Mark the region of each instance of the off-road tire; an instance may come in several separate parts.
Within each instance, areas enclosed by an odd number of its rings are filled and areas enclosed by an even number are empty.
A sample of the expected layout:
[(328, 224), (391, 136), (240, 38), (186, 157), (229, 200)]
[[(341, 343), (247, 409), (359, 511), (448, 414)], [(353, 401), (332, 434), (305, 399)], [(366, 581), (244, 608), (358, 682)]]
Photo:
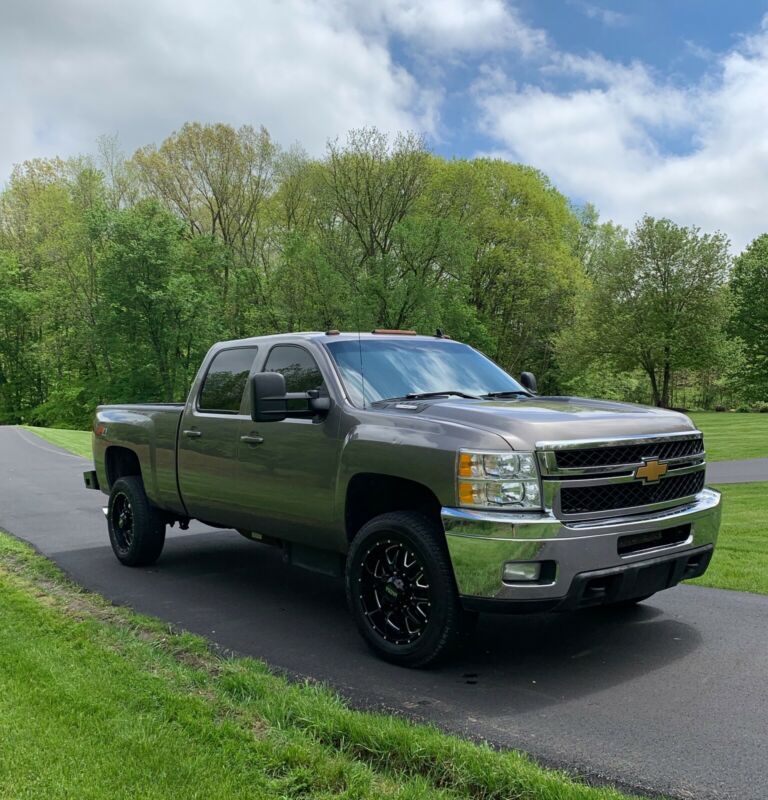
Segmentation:
[[(435, 522), (416, 512), (391, 512), (375, 517), (363, 526), (352, 541), (346, 561), (345, 580), (348, 605), (360, 633), (375, 653), (385, 660), (407, 667), (425, 667), (450, 653), (464, 639), (477, 616), (464, 612), (460, 603), (442, 528)], [(394, 603), (396, 609), (418, 603), (422, 608), (414, 616), (426, 613), (428, 618), (421, 632), (411, 641), (390, 641), (376, 628), (390, 630), (380, 622), (384, 612), (378, 599), (374, 602), (375, 611), (371, 614), (370, 598), (383, 596), (383, 590), (377, 596), (372, 589), (396, 580), (406, 572), (390, 565), (386, 557), (378, 554), (391, 552), (408, 553), (417, 560), (414, 568), (423, 577), (406, 581), (400, 597), (395, 600), (388, 596), (382, 601)], [(371, 563), (386, 565), (397, 572), (384, 583), (371, 572)], [(405, 627), (405, 639), (414, 635), (408, 627), (413, 617), (402, 617)], [(404, 629), (393, 626), (392, 636), (396, 638)], [(427, 589), (414, 589), (419, 583), (427, 585)], [(426, 596), (429, 602), (420, 599)]]
[(117, 479), (110, 491), (107, 518), (110, 541), (113, 551), (120, 562), (128, 566), (146, 566), (152, 564), (159, 558), (164, 546), (166, 527), (161, 512), (150, 504), (145, 492), (142, 479), (137, 476), (129, 476)]

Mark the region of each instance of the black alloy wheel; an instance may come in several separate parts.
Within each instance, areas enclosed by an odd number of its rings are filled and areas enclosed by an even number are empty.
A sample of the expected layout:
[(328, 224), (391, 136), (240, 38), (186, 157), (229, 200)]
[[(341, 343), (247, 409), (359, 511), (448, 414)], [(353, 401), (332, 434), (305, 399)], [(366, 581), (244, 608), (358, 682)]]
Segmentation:
[(353, 539), (348, 552), (345, 577), (348, 605), (360, 633), (375, 653), (384, 659), (403, 666), (422, 667), (435, 662), (455, 648), (476, 617), (461, 608), (443, 529), (439, 521), (415, 511), (382, 513), (365, 524)]
[(423, 634), (429, 622), (432, 602), (430, 586), (426, 577), (425, 568), (418, 555), (405, 542), (387, 539), (373, 543), (363, 557), (362, 569), (358, 578), (361, 605), (369, 623), (376, 633), (389, 643), (400, 645), (413, 643)]
[(120, 550), (127, 552), (129, 551), (133, 537), (133, 512), (130, 504), (130, 500), (125, 493), (121, 492), (116, 494), (110, 512), (112, 524), (116, 541)]

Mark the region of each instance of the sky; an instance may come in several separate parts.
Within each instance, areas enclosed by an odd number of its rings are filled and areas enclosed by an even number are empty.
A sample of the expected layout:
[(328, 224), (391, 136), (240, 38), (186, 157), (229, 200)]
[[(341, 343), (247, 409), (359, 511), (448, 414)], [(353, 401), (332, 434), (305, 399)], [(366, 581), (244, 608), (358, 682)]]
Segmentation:
[(117, 135), (124, 152), (162, 139), (188, 121), (262, 125), (285, 147), (299, 142), (311, 155), (321, 155), (329, 138), (343, 137), (350, 128), (374, 125), (386, 131), (411, 130), (423, 133), (430, 149), (446, 157), (494, 156), (533, 165), (576, 203), (593, 202), (602, 217), (630, 227), (645, 213), (729, 235), (735, 253), (768, 228), (768, 2), (705, 0), (236, 0), (11, 0), (3, 5), (0, 46), (0, 184), (8, 179), (13, 165), (29, 158), (93, 153), (100, 135)]

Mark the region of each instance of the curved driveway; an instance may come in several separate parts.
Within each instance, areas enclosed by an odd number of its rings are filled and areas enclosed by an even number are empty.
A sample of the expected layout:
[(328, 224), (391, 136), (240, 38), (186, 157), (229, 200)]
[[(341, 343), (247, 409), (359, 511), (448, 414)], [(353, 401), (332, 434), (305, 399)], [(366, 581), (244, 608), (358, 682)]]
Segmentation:
[(0, 526), (35, 545), (83, 585), (121, 603), (207, 637), (226, 649), (264, 659), (287, 673), (327, 681), (356, 705), (380, 707), (431, 721), (448, 730), (527, 751), (543, 763), (560, 766), (597, 781), (611, 781), (625, 787), (687, 798), (728, 798), (754, 800), (768, 798), (766, 747), (768, 740), (768, 597), (687, 586), (670, 589), (624, 616), (605, 611), (539, 616), (483, 617), (471, 648), (458, 659), (433, 671), (407, 671), (380, 662), (368, 653), (346, 612), (340, 582), (283, 565), (277, 551), (248, 542), (235, 533), (194, 526), (184, 534), (172, 528), (161, 560), (151, 569), (126, 569), (116, 562), (109, 547), (101, 506), (105, 496), (83, 489), (81, 473), (88, 463), (17, 428), (0, 428)]

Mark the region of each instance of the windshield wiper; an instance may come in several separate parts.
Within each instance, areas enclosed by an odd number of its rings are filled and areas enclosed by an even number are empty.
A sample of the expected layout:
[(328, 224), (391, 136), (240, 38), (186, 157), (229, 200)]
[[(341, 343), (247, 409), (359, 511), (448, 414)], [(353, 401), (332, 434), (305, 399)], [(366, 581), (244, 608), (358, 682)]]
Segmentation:
[(484, 398), (491, 399), (508, 397), (521, 396), (531, 397), (532, 396), (530, 392), (523, 390), (506, 390), (502, 391), (490, 392), (483, 395)]
[(411, 393), (405, 396), (408, 399), (427, 399), (432, 397), (449, 396), (456, 396), (468, 399), (482, 399), (481, 397), (460, 391), (452, 390), (448, 390), (446, 391), (416, 393)]
[(473, 399), (478, 400), (483, 398), (479, 396), (455, 390), (447, 390), (443, 391), (439, 391), (416, 393), (410, 393), (403, 396), (393, 397), (384, 399), (376, 402), (388, 402), (402, 400), (411, 400), (435, 398), (440, 397), (455, 396), (468, 399)]

